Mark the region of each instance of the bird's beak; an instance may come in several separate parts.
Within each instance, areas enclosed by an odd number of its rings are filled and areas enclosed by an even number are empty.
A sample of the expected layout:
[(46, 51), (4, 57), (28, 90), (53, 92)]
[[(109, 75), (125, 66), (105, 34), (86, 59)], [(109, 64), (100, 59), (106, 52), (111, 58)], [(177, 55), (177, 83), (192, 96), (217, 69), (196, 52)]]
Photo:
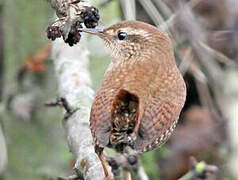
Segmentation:
[(100, 29), (88, 28), (80, 28), (79, 31), (91, 34), (95, 35), (102, 36), (104, 31)]

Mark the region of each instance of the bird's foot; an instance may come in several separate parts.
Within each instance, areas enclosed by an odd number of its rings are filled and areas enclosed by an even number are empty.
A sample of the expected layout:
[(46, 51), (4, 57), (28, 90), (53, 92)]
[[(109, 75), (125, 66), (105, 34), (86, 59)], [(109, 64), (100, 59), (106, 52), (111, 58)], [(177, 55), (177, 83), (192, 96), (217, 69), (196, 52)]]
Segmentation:
[(106, 162), (103, 156), (103, 149), (105, 149), (100, 147), (96, 145), (95, 146), (95, 151), (98, 156), (100, 160), (104, 171), (105, 179), (108, 179), (109, 178), (109, 174), (106, 164)]

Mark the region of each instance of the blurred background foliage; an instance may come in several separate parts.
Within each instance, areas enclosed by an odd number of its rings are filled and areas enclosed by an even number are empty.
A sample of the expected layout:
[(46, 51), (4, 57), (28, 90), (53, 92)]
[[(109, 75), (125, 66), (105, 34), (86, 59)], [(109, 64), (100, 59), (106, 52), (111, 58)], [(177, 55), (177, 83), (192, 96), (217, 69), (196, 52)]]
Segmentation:
[[(238, 98), (237, 92), (238, 77), (237, 73), (238, 43), (237, 39), (238, 29), (238, 5), (236, 0), (213, 0), (179, 1), (171, 0), (167, 1), (155, 0), (138, 0), (135, 7), (137, 19), (153, 24), (158, 24), (157, 20), (153, 20), (153, 14), (160, 12), (164, 22), (174, 16), (179, 10), (186, 13), (181, 13), (174, 18), (170, 30), (174, 43), (177, 63), (183, 71), (188, 90), (187, 102), (180, 118), (179, 124), (169, 142), (158, 149), (144, 154), (142, 158), (142, 163), (150, 179), (161, 179), (170, 180), (177, 179), (187, 172), (189, 167), (189, 156), (195, 156), (199, 161), (203, 160), (210, 164), (216, 165), (219, 169), (219, 179), (237, 179), (235, 171), (238, 170), (236, 147), (238, 141), (235, 130), (238, 110), (237, 106)], [(45, 102), (55, 99), (57, 95), (57, 87), (52, 62), (49, 55), (51, 46), (48, 41), (45, 32), (47, 26), (52, 19), (54, 12), (46, 1), (40, 0), (6, 0), (1, 2), (0, 15), (4, 26), (4, 34), (0, 34), (4, 40), (4, 67), (0, 74), (4, 76), (4, 80), (0, 87), (3, 91), (0, 110), (0, 121), (5, 137), (8, 153), (8, 163), (3, 174), (0, 178), (8, 180), (15, 179), (28, 179), (33, 180), (54, 178), (71, 174), (74, 161), (68, 148), (66, 138), (61, 123), (62, 116), (60, 108), (50, 109), (43, 106)], [(96, 38), (89, 36), (88, 41), (91, 62), (90, 67), (94, 89), (96, 89), (109, 62), (109, 58), (103, 49), (103, 43)], [(113, 0), (101, 6), (102, 0), (93, 1), (99, 9), (101, 17), (100, 26), (105, 26), (121, 20), (127, 18), (128, 13), (134, 10), (126, 8), (125, 1)], [(178, 3), (190, 3), (190, 10)], [(153, 2), (156, 11), (147, 7), (151, 7), (149, 2)], [(198, 42), (206, 43), (201, 47)], [(38, 63), (33, 62), (40, 59)], [(163, 25), (163, 21), (158, 22)], [(148, 3), (146, 7), (144, 2)]]
[[(45, 1), (31, 1), (27, 0), (19, 1), (10, 0), (3, 3), (4, 16), (5, 62), (4, 75), (4, 96), (16, 96), (19, 100), (15, 106), (20, 111), (26, 111), (26, 114), (20, 115), (9, 112), (3, 115), (4, 127), (8, 151), (8, 163), (6, 172), (4, 174), (4, 179), (41, 179), (49, 174), (53, 176), (61, 172), (65, 172), (70, 169), (70, 162), (72, 158), (68, 150), (63, 131), (59, 120), (62, 118), (58, 109), (51, 111), (43, 106), (44, 102), (55, 96), (57, 92), (55, 90), (57, 87), (55, 82), (53, 69), (50, 61), (45, 72), (41, 73), (29, 72), (24, 82), (27, 85), (22, 88), (18, 86), (18, 73), (25, 62), (36, 50), (46, 45), (48, 41), (45, 35), (45, 28), (49, 22), (53, 15), (53, 11)], [(37, 94), (37, 100), (33, 97)], [(35, 112), (33, 116), (33, 111)]]

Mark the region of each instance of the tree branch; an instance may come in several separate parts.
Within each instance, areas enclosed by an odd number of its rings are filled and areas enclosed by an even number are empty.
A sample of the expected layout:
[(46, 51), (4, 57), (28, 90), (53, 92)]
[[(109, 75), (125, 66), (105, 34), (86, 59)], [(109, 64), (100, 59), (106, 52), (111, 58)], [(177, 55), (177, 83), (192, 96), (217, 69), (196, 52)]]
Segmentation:
[(197, 161), (194, 157), (190, 157), (190, 164), (191, 168), (189, 172), (187, 173), (182, 177), (178, 180), (192, 180), (196, 179), (207, 180), (213, 180), (220, 179), (219, 174), (219, 169), (214, 165), (209, 165), (204, 162), (205, 161), (197, 162)]
[(100, 161), (97, 155), (94, 150), (93, 140), (91, 134), (89, 127), (89, 121), (91, 104), (94, 96), (94, 92), (91, 87), (91, 82), (90, 75), (88, 70), (89, 56), (88, 58), (89, 53), (83, 41), (78, 45), (74, 47), (69, 47), (61, 39), (55, 41), (53, 45), (53, 50), (52, 50), (57, 78), (58, 82), (60, 96), (66, 98), (69, 104), (73, 108), (79, 108), (74, 114), (67, 119), (63, 121), (64, 126), (66, 130), (68, 143), (70, 149), (77, 161), (76, 166), (82, 172), (85, 179), (103, 179), (104, 177), (103, 169)]
[[(75, 168), (79, 169), (80, 173), (83, 175), (84, 179), (104, 179), (104, 172), (100, 161), (94, 150), (93, 139), (89, 127), (90, 108), (94, 96), (94, 92), (91, 87), (91, 80), (88, 69), (89, 57), (88, 58), (89, 53), (83, 41), (77, 46), (70, 48), (64, 41), (70, 45), (76, 44), (81, 39), (80, 35), (77, 41), (69, 43), (67, 39), (72, 27), (75, 18), (81, 23), (80, 15), (74, 16), (70, 13), (70, 6), (76, 7), (76, 13), (81, 13), (76, 4), (82, 0), (63, 1), (61, 0), (47, 0), (56, 11), (56, 13), (59, 19), (55, 21), (58, 25), (50, 26), (48, 28), (48, 37), (50, 37), (54, 40), (62, 35), (65, 40), (57, 39), (53, 44), (52, 50), (59, 89), (59, 95), (65, 99), (70, 107), (77, 110), (68, 118), (63, 120), (63, 124), (66, 130), (68, 145), (76, 160)], [(76, 30), (74, 35), (80, 34)], [(83, 3), (79, 7), (83, 7)], [(84, 21), (85, 25), (88, 22)]]

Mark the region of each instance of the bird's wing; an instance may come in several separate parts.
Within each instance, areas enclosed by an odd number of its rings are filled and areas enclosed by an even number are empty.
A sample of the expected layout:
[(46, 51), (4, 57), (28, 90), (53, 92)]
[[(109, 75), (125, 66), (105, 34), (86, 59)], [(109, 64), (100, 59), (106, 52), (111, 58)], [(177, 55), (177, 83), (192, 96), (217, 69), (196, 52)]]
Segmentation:
[(145, 152), (153, 149), (161, 144), (165, 142), (172, 132), (176, 125), (178, 117), (180, 112), (180, 108), (178, 108), (176, 104), (174, 104), (171, 102), (161, 102), (159, 98), (153, 98), (153, 100), (148, 104), (144, 111), (142, 118), (141, 117), (137, 138), (135, 142), (135, 149), (139, 152)]
[(118, 81), (116, 84), (114, 81), (116, 74), (113, 70), (108, 70), (105, 74), (94, 99), (91, 109), (90, 120), (90, 127), (95, 144), (100, 145), (98, 146), (103, 147), (108, 146), (111, 127), (111, 107), (116, 93), (118, 88)]
[(112, 92), (103, 90), (101, 91), (99, 90), (95, 98), (91, 109), (90, 122), (90, 127), (94, 140), (95, 143), (101, 147), (103, 147), (107, 146), (109, 142), (109, 138), (111, 125), (110, 118), (111, 120), (111, 105), (114, 97)]
[[(139, 121), (140, 122), (139, 126), (137, 139), (136, 139), (134, 148), (139, 152), (143, 152), (151, 150), (158, 146), (166, 141), (172, 132), (175, 127), (180, 113), (184, 104), (186, 93), (186, 88), (183, 80), (181, 76), (177, 74), (177, 75), (172, 72), (168, 75), (171, 81), (164, 81), (160, 83), (155, 79), (151, 86), (155, 93), (151, 93), (150, 96), (145, 104), (143, 113), (140, 114)], [(162, 92), (158, 90), (166, 86)], [(163, 76), (159, 76), (156, 78), (160, 78)]]

